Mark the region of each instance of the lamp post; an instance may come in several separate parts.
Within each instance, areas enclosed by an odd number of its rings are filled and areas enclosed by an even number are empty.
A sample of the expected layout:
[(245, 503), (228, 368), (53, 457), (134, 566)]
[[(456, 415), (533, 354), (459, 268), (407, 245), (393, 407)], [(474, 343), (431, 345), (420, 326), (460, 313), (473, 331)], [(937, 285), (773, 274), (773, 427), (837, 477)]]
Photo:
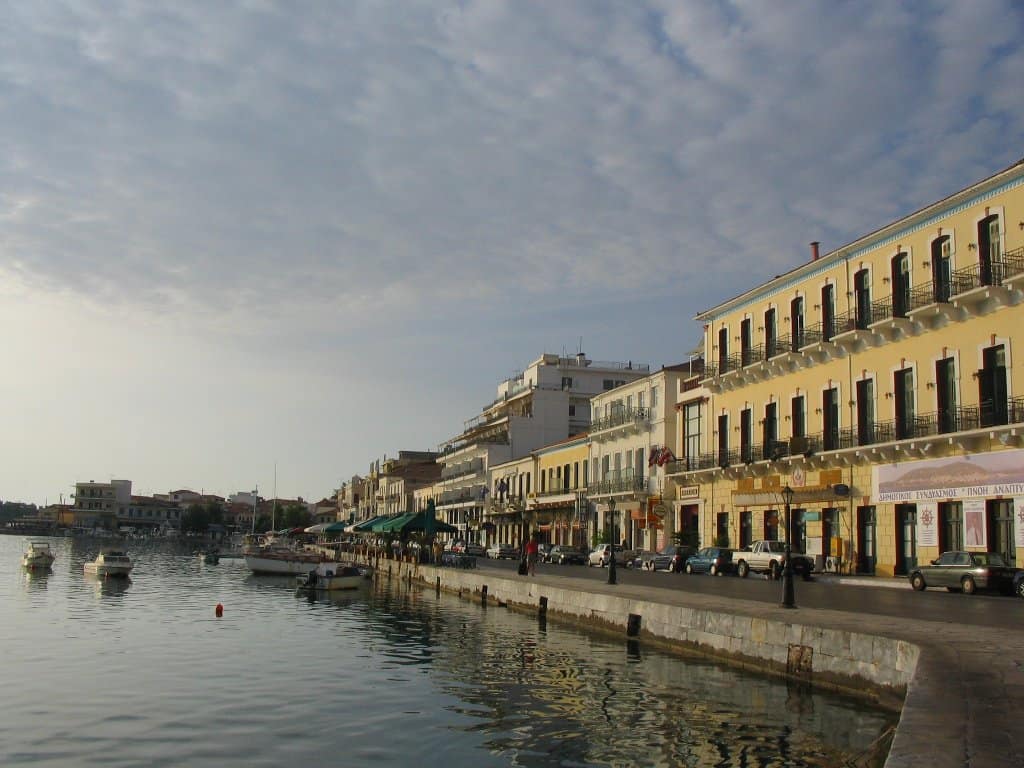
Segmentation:
[(792, 537), (791, 516), (791, 506), (795, 491), (788, 484), (782, 491), (784, 502), (785, 522), (786, 532), (783, 577), (783, 589), (782, 608), (796, 609), (794, 590), (793, 574), (791, 560), (791, 541)]
[(607, 503), (610, 520), (611, 535), (609, 535), (610, 543), (609, 558), (608, 575), (607, 584), (612, 585), (617, 584), (617, 580), (615, 556), (615, 541), (616, 536), (615, 517), (615, 499), (609, 498)]

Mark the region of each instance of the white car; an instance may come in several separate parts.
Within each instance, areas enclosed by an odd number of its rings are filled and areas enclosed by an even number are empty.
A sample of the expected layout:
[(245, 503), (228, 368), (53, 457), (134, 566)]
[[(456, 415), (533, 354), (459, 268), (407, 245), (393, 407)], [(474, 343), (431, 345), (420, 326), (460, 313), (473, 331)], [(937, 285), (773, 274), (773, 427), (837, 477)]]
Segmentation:
[(518, 557), (518, 549), (509, 543), (496, 543), (486, 550), (486, 557), (493, 559), (514, 559)]
[[(591, 567), (604, 567), (608, 566), (612, 545), (608, 544), (601, 544), (594, 548), (588, 556), (587, 565)], [(614, 549), (617, 566), (623, 563), (623, 551), (621, 546), (616, 545)]]

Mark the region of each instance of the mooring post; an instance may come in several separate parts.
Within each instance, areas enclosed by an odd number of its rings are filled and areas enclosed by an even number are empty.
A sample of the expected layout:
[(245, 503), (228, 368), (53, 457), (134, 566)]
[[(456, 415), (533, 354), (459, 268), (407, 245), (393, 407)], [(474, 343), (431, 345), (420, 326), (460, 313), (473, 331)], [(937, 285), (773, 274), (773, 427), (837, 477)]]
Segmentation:
[(546, 616), (548, 608), (548, 598), (545, 596), (540, 596), (539, 600), (538, 613), (538, 618), (542, 620), (546, 619)]

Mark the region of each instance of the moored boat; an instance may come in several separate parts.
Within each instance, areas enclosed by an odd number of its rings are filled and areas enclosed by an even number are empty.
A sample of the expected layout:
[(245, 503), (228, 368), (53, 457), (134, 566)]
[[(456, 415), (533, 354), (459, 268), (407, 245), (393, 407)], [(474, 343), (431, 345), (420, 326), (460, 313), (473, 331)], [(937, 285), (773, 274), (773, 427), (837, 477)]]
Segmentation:
[(98, 554), (95, 560), (84, 564), (84, 573), (106, 578), (127, 578), (133, 568), (133, 564), (126, 551), (114, 549), (105, 549)]
[(53, 564), (55, 557), (48, 542), (36, 541), (31, 541), (22, 558), (22, 563), (23, 567), (30, 569), (42, 570), (49, 569)]
[(334, 591), (358, 588), (367, 582), (364, 571), (354, 563), (334, 562), (323, 562), (304, 574), (297, 576), (296, 580), (298, 589), (306, 591)]
[(276, 539), (259, 537), (249, 542), (243, 549), (243, 557), (247, 565), (253, 573), (261, 574), (298, 576), (307, 573), (326, 559), (320, 553), (295, 547)]

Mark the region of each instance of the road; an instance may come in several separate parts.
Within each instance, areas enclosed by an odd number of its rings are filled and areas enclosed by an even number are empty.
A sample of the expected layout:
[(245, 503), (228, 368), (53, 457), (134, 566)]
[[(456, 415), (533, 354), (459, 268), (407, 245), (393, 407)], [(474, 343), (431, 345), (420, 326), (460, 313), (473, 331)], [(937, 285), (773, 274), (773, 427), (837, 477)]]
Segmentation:
[[(794, 582), (797, 606), (892, 617), (894, 622), (919, 620), (1020, 630), (1024, 625), (1024, 599), (984, 594), (966, 595), (937, 590), (916, 593), (907, 585), (906, 589), (865, 585), (840, 584), (824, 578), (806, 582), (797, 578)], [(676, 589), (731, 598), (778, 604), (781, 599), (781, 583), (753, 575), (745, 579), (732, 576), (687, 575), (635, 570), (619, 567), (616, 572), (619, 583), (626, 585)], [(607, 581), (607, 569), (547, 564), (538, 564), (538, 572), (588, 581)], [(477, 558), (478, 568), (502, 570), (513, 576), (518, 561)]]

